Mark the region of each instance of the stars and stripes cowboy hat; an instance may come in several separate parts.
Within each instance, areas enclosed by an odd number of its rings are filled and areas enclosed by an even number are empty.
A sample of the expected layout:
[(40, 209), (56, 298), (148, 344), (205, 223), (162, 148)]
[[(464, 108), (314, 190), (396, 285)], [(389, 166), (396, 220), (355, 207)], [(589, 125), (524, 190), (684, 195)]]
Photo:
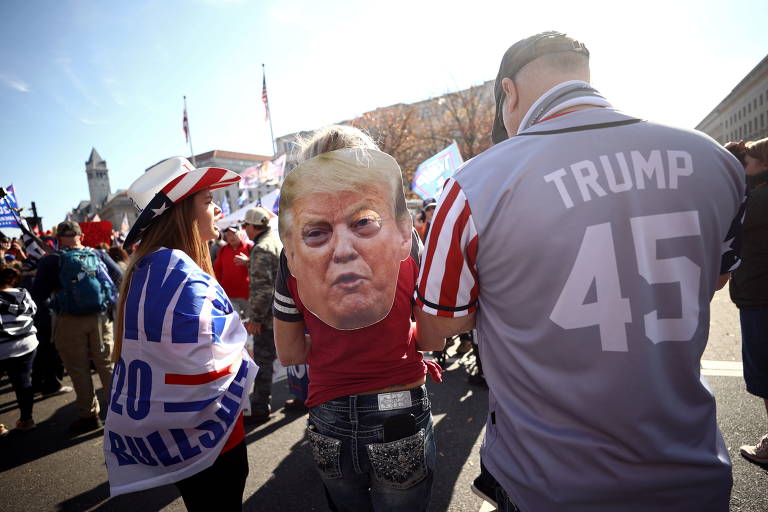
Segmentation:
[(197, 192), (204, 189), (216, 189), (225, 187), (238, 182), (241, 177), (236, 173), (226, 169), (214, 167), (195, 168), (189, 161), (181, 157), (172, 157), (147, 169), (144, 174), (132, 183), (128, 190), (128, 196), (139, 212), (139, 216), (131, 228), (123, 244), (124, 247), (129, 247), (140, 240), (143, 232), (157, 218), (176, 204)]

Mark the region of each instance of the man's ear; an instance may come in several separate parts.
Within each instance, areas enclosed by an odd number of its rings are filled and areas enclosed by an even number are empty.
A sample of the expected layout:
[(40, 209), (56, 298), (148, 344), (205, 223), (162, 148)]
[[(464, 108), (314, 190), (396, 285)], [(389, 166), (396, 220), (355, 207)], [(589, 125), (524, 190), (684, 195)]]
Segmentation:
[(517, 106), (519, 99), (518, 91), (515, 84), (512, 79), (508, 78), (502, 78), (502, 88), (505, 94), (506, 99), (504, 104), (504, 108), (506, 109), (508, 114), (512, 112)]

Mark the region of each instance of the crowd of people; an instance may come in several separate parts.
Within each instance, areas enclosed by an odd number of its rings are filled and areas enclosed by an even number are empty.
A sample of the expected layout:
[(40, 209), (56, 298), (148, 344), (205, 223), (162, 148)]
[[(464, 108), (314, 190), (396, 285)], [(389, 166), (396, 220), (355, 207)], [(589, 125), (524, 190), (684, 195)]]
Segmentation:
[[(732, 485), (731, 462), (716, 420), (714, 396), (700, 377), (700, 359), (708, 340), (710, 299), (730, 281), (731, 298), (740, 310), (746, 391), (763, 399), (768, 413), (767, 275), (768, 139), (719, 145), (702, 133), (660, 125), (619, 111), (590, 84), (589, 52), (584, 44), (559, 32), (543, 32), (517, 42), (504, 53), (495, 83), (494, 146), (465, 164), (446, 183), (439, 199), (427, 199), (415, 221), (407, 210), (399, 164), (360, 129), (333, 125), (299, 141), (299, 162), (282, 184), (278, 216), (256, 206), (236, 225), (216, 227), (221, 213), (210, 192), (237, 182), (240, 176), (223, 168), (194, 168), (185, 158), (170, 158), (150, 168), (129, 187), (128, 195), (142, 212), (121, 247), (86, 248), (78, 223), (65, 221), (55, 229), (56, 248), (24, 271), (20, 262), (29, 259), (21, 245), (0, 234), (0, 368), (9, 375), (21, 413), (15, 431), (34, 429), (32, 393), (57, 394), (73, 391), (62, 383), (62, 364), (72, 381), (79, 416), (69, 429), (76, 435), (103, 426), (91, 375), (93, 365), (105, 391), (104, 452), (112, 496), (174, 483), (189, 510), (240, 510), (248, 469), (243, 424), (269, 421), (273, 362), (309, 367), (308, 390), (288, 406), (309, 410), (307, 436), (331, 511), (422, 511), (428, 509), (437, 455), (426, 377), (441, 382), (440, 363), (422, 353), (444, 351), (447, 339), (462, 335), (461, 354), (473, 344), (482, 356), (481, 376), (490, 393), (481, 471), (472, 488), (501, 511), (728, 510)], [(755, 463), (768, 463), (768, 435), (740, 452)]]

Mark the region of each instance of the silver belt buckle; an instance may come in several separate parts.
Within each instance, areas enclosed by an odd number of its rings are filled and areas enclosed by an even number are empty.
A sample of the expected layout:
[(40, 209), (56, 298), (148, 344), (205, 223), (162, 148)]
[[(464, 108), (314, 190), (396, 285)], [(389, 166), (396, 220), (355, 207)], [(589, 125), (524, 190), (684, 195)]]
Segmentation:
[(378, 407), (380, 411), (391, 410), (411, 407), (412, 405), (411, 395), (409, 390), (401, 391), (378, 394)]

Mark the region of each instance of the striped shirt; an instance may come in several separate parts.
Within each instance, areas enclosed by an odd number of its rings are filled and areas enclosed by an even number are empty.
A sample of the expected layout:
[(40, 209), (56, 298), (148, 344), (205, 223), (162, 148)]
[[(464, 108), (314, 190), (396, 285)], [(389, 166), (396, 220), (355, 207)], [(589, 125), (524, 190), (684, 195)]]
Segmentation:
[(432, 233), (446, 232), (451, 236), (430, 236), (425, 247), (425, 257), (420, 271), (419, 282), (415, 295), (417, 305), (426, 312), (437, 316), (462, 317), (476, 310), (478, 295), (478, 286), (476, 264), (478, 237), (469, 205), (460, 185), (451, 177), (445, 184), (442, 196), (433, 218)]
[(37, 308), (28, 291), (23, 288), (8, 288), (0, 291), (0, 360), (24, 355), (35, 349), (38, 344), (33, 318)]

